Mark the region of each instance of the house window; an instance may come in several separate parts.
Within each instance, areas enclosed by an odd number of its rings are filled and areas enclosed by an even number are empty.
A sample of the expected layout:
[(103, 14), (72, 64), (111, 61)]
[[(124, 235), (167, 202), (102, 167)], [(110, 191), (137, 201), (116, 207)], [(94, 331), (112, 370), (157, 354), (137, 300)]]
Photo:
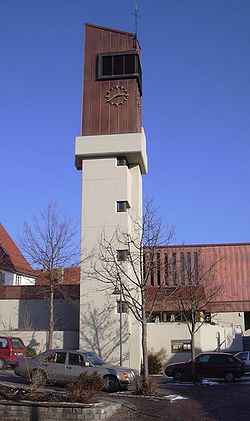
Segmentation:
[(22, 279), (21, 275), (16, 275), (16, 285), (21, 285), (21, 279)]
[(117, 166), (126, 166), (128, 165), (127, 162), (126, 158), (124, 157), (117, 157)]
[(0, 272), (0, 285), (4, 285), (5, 279), (5, 274), (2, 272)]
[(128, 254), (128, 250), (117, 250), (117, 260), (120, 261), (126, 261), (127, 259)]
[(190, 352), (191, 350), (191, 342), (188, 340), (172, 340), (171, 343), (171, 352), (173, 353), (186, 352)]
[(136, 78), (138, 82), (141, 96), (142, 94), (142, 74), (139, 56), (137, 53), (131, 52), (126, 52), (121, 53), (117, 53), (99, 54), (97, 58), (97, 80), (110, 79), (121, 79)]
[(129, 207), (129, 205), (127, 201), (117, 201), (116, 204), (116, 211), (119, 212), (127, 212), (127, 210)]

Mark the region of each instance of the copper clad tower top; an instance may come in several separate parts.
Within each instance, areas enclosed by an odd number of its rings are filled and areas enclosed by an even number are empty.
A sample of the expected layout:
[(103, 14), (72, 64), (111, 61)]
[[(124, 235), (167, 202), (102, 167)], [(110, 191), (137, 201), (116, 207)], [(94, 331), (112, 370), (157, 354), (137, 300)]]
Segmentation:
[(140, 57), (140, 47), (135, 34), (102, 27), (90, 24), (86, 24), (85, 31), (85, 48), (84, 71), (83, 94), (82, 129), (81, 136), (116, 134), (137, 133), (141, 133), (141, 113), (142, 79)]

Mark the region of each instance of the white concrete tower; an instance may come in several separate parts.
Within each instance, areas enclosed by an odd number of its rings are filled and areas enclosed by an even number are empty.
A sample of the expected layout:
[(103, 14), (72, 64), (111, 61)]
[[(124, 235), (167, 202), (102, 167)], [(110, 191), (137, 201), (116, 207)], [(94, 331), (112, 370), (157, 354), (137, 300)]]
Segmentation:
[[(90, 261), (85, 259), (99, 248), (101, 234), (110, 239), (118, 227), (120, 231), (133, 234), (135, 220), (142, 217), (142, 175), (147, 173), (146, 139), (141, 124), (141, 105), (142, 87), (140, 57), (140, 46), (134, 34), (87, 24), (85, 34), (84, 84), (83, 91), (82, 135), (76, 139), (75, 157), (77, 169), (82, 170), (82, 257), (80, 299), (80, 348), (91, 349), (111, 361), (118, 362), (121, 351), (119, 344), (120, 316), (112, 286), (106, 286), (89, 274)], [(126, 313), (122, 315), (122, 364), (140, 368), (140, 339), (138, 324), (131, 314)]]

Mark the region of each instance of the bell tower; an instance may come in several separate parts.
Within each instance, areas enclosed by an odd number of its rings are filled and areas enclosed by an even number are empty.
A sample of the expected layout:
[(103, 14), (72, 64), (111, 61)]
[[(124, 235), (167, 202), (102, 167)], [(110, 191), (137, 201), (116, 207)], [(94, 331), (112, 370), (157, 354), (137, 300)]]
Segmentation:
[(129, 313), (123, 315), (121, 327), (115, 296), (96, 279), (88, 275), (89, 260), (85, 258), (98, 248), (100, 237), (103, 233), (110, 239), (117, 228), (132, 235), (134, 229), (133, 220), (142, 217), (142, 175), (147, 173), (146, 141), (142, 125), (142, 86), (141, 49), (135, 34), (89, 24), (85, 25), (85, 46), (81, 137), (76, 137), (75, 152), (76, 169), (82, 170), (82, 227), (81, 231), (82, 255), (80, 298), (80, 348), (92, 350), (111, 361), (119, 362), (119, 329), (123, 331), (122, 362), (127, 365), (140, 368), (140, 340), (138, 332), (139, 328), (138, 324)]

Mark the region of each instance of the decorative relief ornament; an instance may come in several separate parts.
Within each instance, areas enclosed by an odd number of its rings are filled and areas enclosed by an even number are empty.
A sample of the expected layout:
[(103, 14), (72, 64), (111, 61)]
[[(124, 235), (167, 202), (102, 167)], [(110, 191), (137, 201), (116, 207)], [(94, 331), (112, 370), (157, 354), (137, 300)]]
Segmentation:
[(137, 97), (138, 109), (138, 110), (140, 114), (142, 110), (141, 109), (141, 97), (138, 93)]
[(105, 97), (106, 99), (106, 103), (110, 103), (109, 104), (117, 107), (120, 105), (124, 104), (127, 100), (129, 95), (126, 89), (122, 86), (112, 86), (107, 92)]

